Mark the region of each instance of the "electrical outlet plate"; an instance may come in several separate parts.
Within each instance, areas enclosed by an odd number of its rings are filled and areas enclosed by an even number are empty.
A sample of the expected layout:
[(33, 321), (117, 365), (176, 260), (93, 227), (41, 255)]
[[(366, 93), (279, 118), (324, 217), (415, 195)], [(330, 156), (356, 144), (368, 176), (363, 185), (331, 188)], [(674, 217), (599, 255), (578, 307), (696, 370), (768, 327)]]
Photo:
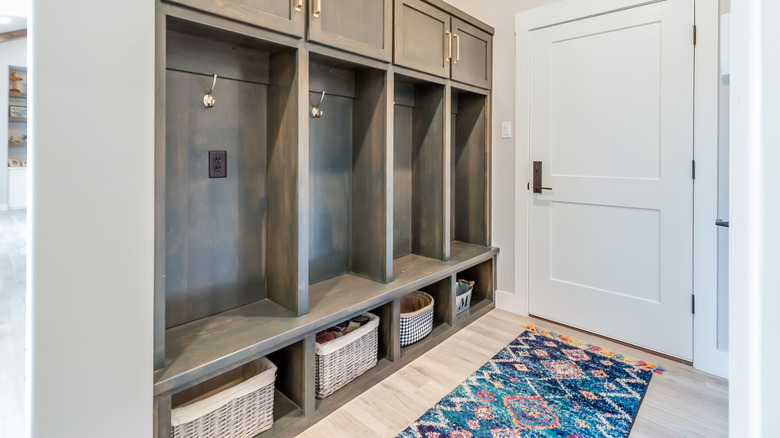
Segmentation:
[(226, 151), (209, 151), (209, 178), (226, 178), (227, 174), (226, 167)]

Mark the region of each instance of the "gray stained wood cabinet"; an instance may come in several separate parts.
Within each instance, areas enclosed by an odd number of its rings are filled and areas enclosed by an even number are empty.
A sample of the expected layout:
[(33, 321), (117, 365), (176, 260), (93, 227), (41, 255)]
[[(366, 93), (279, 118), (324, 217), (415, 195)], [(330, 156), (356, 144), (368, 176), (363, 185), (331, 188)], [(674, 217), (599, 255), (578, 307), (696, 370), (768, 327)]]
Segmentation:
[(453, 39), (453, 56), (451, 68), (451, 76), (453, 80), (485, 88), (489, 88), (492, 76), (492, 36), (486, 32), (457, 18), (453, 17), (451, 23)]
[(275, 31), (303, 38), (304, 33), (305, 11), (305, 0), (243, 0), (225, 1), (203, 0), (166, 0), (171, 3), (178, 4), (201, 11), (225, 17), (230, 19), (265, 28)]
[[(158, 0), (156, 36), (155, 187), (154, 437), (170, 438), (172, 409), (189, 402), (199, 387), (218, 387), (243, 365), (265, 355), (277, 365), (273, 428), (258, 436), (262, 438), (295, 436), (493, 308), (498, 250), (490, 246), (490, 78), (491, 28), (439, 0), (398, 0), (395, 4), (408, 14), (392, 23), (392, 0), (222, 0)], [(378, 365), (324, 400), (315, 400), (315, 333), (365, 311), (380, 316)], [(433, 332), (417, 344), (400, 348), (400, 297), (420, 289), (435, 297)], [(458, 278), (477, 281), (469, 310), (456, 314), (455, 285)], [(408, 63), (391, 63), (393, 31), (415, 36), (401, 51)], [(226, 178), (210, 178), (210, 153), (226, 150)], [(214, 82), (215, 106), (207, 108), (202, 101)], [(464, 53), (479, 53), (489, 63), (464, 61)], [(325, 90), (321, 118), (310, 111)], [(453, 55), (459, 62), (444, 62), (455, 34)], [(431, 75), (426, 63), (435, 58), (439, 71)]]
[(452, 51), (451, 38), (450, 15), (421, 1), (415, 0), (396, 0), (395, 7), (396, 20), (395, 29), (395, 35), (394, 62), (399, 65), (443, 77), (450, 77), (450, 60)]
[(361, 55), (384, 61), (390, 61), (392, 44), (392, 0), (309, 0), (309, 17), (308, 40)]
[(488, 89), (492, 78), (492, 35), (485, 31), (426, 3), (420, 0), (396, 0), (395, 6), (394, 63), (423, 72)]

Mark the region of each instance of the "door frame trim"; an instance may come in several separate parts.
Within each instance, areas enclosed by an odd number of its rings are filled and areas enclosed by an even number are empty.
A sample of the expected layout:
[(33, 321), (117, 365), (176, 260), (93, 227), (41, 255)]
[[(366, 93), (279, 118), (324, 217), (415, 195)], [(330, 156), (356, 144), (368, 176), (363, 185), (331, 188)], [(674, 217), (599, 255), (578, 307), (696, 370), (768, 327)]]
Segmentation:
[[(714, 222), (717, 215), (719, 36), (719, 5), (715, 2), (693, 0), (695, 5), (695, 21), (697, 28), (697, 41), (694, 53), (694, 157), (697, 162), (696, 177), (694, 184), (693, 235), (693, 281), (696, 298), (696, 313), (693, 319), (693, 362), (695, 368), (723, 377), (728, 377), (728, 352), (717, 349), (717, 232)], [(515, 121), (517, 134), (515, 140), (515, 264), (518, 268), (515, 277), (515, 295), (511, 301), (513, 311), (526, 316), (529, 312), (529, 218), (531, 197), (526, 185), (530, 180), (528, 170), (530, 160), (529, 137), (529, 93), (528, 50), (529, 32), (536, 29), (653, 3), (672, 0), (601, 0), (586, 2), (579, 0), (563, 0), (552, 4), (516, 14), (515, 21), (516, 43), (516, 84)]]

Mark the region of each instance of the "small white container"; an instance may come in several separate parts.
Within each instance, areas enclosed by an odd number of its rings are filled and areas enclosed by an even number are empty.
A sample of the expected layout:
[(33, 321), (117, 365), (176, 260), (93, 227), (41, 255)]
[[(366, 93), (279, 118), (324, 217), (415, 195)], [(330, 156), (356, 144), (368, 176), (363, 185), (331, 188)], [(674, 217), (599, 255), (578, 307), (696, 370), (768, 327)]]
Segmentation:
[(458, 279), (457, 283), (456, 294), (456, 315), (466, 310), (470, 307), (471, 296), (475, 282), (461, 279)]

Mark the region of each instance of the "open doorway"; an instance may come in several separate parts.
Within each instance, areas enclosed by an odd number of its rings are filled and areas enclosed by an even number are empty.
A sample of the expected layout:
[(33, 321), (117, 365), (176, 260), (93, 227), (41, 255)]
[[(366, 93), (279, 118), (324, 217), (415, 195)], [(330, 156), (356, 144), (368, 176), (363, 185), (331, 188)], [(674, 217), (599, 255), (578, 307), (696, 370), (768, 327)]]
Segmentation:
[(27, 184), (28, 178), (27, 101), (28, 80), (27, 59), (27, 21), (23, 1), (21, 7), (8, 5), (0, 6), (0, 71), (5, 75), (8, 86), (0, 91), (0, 133), (4, 139), (0, 163), (0, 413), (0, 437), (24, 437), (25, 381), (25, 341), (27, 226)]

